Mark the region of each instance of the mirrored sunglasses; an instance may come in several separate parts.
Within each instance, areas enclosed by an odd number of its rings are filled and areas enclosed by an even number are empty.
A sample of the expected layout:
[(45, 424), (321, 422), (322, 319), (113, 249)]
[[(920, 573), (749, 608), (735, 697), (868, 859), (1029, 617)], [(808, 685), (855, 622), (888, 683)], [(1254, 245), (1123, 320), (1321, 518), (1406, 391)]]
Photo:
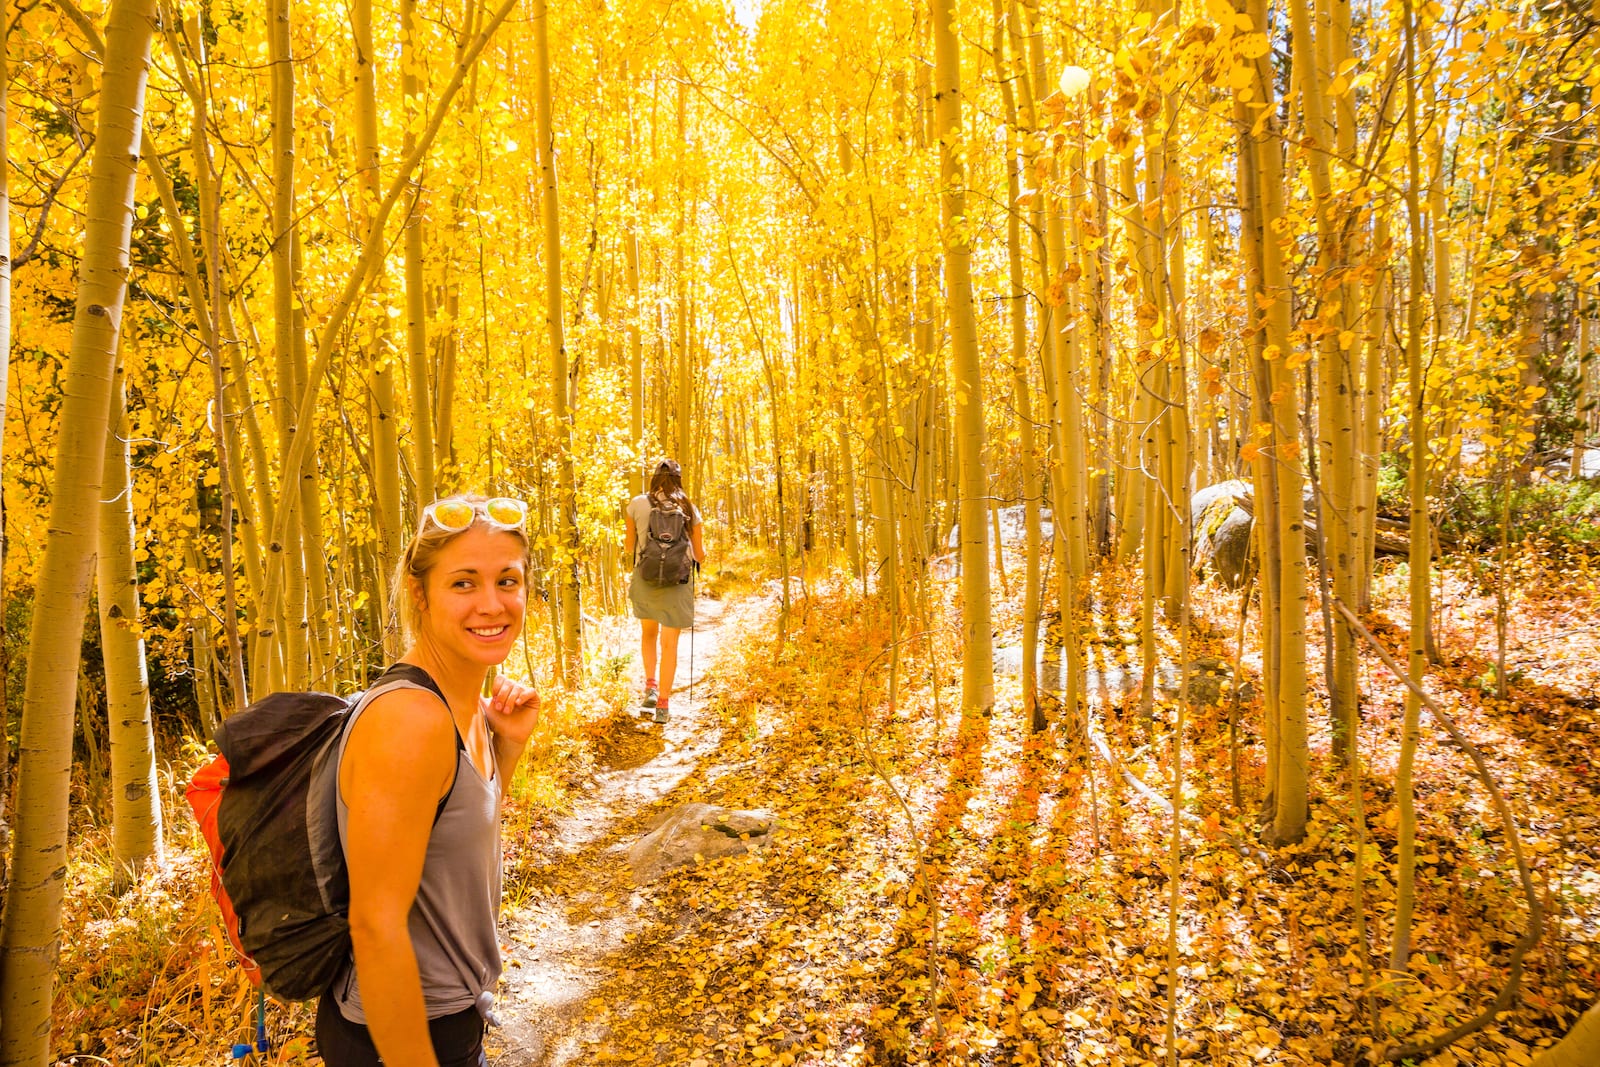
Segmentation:
[(503, 529), (522, 529), (526, 522), (528, 507), (524, 501), (508, 497), (497, 497), (484, 501), (476, 502), (459, 499), (449, 499), (432, 502), (424, 508), (422, 515), (425, 522), (429, 522), (445, 531), (454, 533), (466, 530), (473, 524), (475, 516), (480, 515), (492, 526)]

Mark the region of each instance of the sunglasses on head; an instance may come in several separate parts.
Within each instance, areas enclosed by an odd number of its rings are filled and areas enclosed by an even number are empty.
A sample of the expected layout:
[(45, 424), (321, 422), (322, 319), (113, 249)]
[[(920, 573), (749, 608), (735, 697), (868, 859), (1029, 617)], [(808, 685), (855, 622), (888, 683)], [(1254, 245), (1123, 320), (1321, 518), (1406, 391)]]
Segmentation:
[(462, 532), (472, 526), (476, 516), (480, 515), (492, 526), (503, 529), (522, 529), (526, 522), (528, 507), (524, 501), (508, 497), (495, 497), (484, 501), (476, 502), (455, 498), (435, 501), (426, 506), (422, 513), (423, 520), (447, 532)]

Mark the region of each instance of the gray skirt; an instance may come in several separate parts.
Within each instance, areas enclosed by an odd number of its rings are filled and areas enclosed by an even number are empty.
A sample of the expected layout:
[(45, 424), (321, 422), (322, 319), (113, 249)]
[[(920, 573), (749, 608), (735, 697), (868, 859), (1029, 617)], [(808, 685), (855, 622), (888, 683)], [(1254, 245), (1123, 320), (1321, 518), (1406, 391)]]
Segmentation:
[(687, 583), (664, 586), (650, 584), (636, 574), (630, 577), (629, 594), (634, 616), (639, 619), (656, 621), (663, 626), (680, 630), (692, 628), (694, 624), (693, 583)]

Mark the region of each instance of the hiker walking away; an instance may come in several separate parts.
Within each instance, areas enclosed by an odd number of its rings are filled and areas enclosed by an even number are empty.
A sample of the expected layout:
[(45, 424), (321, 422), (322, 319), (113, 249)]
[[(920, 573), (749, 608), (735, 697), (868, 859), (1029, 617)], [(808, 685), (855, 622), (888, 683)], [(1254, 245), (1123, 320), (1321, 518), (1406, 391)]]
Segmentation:
[(679, 462), (664, 458), (655, 469), (648, 492), (634, 497), (625, 505), (624, 558), (634, 562), (628, 591), (635, 617), (642, 621), (641, 650), (646, 679), (642, 707), (653, 710), (654, 722), (667, 723), (681, 631), (694, 625), (693, 571), (705, 557), (702, 538), (702, 516), (683, 491)]
[(540, 699), (533, 687), (500, 676), (485, 685), (517, 640), (524, 620), (529, 547), (523, 501), (458, 495), (429, 504), (397, 570), (395, 589), (409, 648), (399, 662), (423, 669), (439, 689), (390, 689), (357, 709), (338, 750), (338, 829), (348, 868), (353, 960), (319, 1003), (315, 1030), (319, 1052), (329, 1067), (484, 1067), (483, 1028), (502, 966), (496, 930), (501, 888), (500, 811), (506, 787), (539, 717)]

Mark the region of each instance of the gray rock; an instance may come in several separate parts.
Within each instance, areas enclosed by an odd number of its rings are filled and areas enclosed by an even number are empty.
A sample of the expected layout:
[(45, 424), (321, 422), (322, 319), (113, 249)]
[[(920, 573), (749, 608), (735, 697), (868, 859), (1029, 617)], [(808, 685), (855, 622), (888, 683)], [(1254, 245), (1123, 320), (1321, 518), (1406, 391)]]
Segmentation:
[(1195, 530), (1195, 567), (1200, 570), (1211, 569), (1229, 588), (1238, 588), (1242, 583), (1248, 554), (1253, 523), (1253, 498), (1250, 483), (1240, 480), (1231, 480), (1198, 490), (1192, 498), (1192, 511)]
[(644, 884), (677, 867), (745, 853), (767, 841), (776, 829), (776, 817), (764, 811), (740, 811), (703, 803), (689, 802), (672, 809), (658, 820), (651, 831), (634, 843), (628, 850), (628, 860), (635, 884)]

